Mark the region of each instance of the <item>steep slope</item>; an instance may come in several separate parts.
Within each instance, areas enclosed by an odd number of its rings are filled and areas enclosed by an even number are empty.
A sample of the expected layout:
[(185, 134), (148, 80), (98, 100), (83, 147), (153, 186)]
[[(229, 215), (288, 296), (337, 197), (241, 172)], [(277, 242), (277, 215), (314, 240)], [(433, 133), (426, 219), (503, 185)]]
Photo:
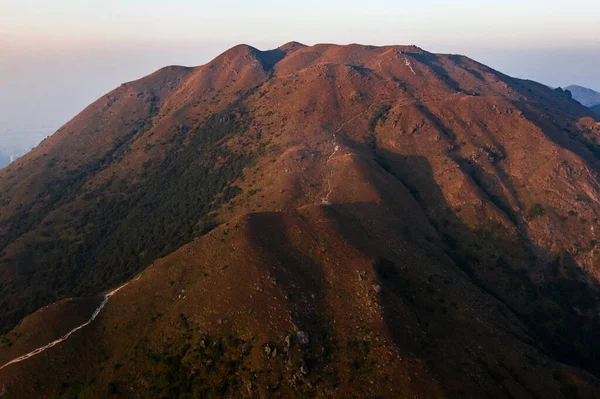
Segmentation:
[(88, 295), (127, 277), (160, 255), (166, 254), (211, 226), (210, 210), (236, 193), (236, 187), (229, 185), (252, 156), (251, 148), (236, 154), (228, 150), (220, 141), (224, 136), (243, 132), (250, 123), (241, 101), (244, 95), (267, 77), (269, 65), (279, 56), (279, 52), (260, 52), (248, 46), (237, 46), (202, 68), (167, 67), (139, 81), (125, 84), (93, 104), (25, 157), (2, 171), (0, 195), (0, 226), (2, 257), (0, 261), (1, 300), (0, 328), (5, 328), (39, 306), (64, 295)]
[[(576, 392), (582, 397), (589, 397), (600, 388), (594, 377), (549, 359), (533, 343), (528, 328), (518, 321), (506, 306), (477, 287), (442, 251), (443, 244), (408, 190), (366, 157), (344, 147), (331, 159), (335, 181), (350, 183), (334, 190), (336, 198), (344, 198), (344, 205), (307, 205), (294, 211), (252, 213), (235, 219), (156, 263), (115, 295), (95, 324), (54, 351), (5, 368), (0, 375), (9, 397), (61, 396), (94, 397), (116, 396), (135, 397), (270, 397), (303, 397), (307, 395), (345, 397), (486, 397), (550, 397), (559, 392)], [(17, 344), (23, 339), (12, 333), (6, 338)], [(54, 373), (36, 372), (50, 367)], [(77, 363), (77, 369), (60, 365)]]
[(590, 107), (595, 105), (600, 104), (600, 93), (588, 88), (576, 85), (572, 85), (565, 88), (572, 93), (573, 98), (578, 101), (585, 106)]
[[(600, 126), (594, 114), (565, 93), (533, 82), (513, 79), (463, 56), (432, 54), (413, 46), (303, 45), (293, 42), (266, 53), (247, 46), (236, 46), (205, 66), (190, 69), (172, 67), (123, 86), (91, 106), (26, 157), (0, 172), (2, 263), (0, 269), (3, 327), (9, 329), (25, 314), (60, 297), (97, 295), (102, 289), (118, 285), (152, 263), (141, 277), (114, 295), (93, 323), (44, 353), (0, 370), (0, 381), (15, 398), (51, 395), (177, 397), (190, 390), (203, 395), (359, 396), (592, 397), (598, 394), (598, 282), (600, 259), (596, 230), (600, 207)], [(4, 337), (0, 357), (2, 365), (65, 332), (47, 332), (36, 312)], [(39, 373), (50, 366), (56, 373)]]

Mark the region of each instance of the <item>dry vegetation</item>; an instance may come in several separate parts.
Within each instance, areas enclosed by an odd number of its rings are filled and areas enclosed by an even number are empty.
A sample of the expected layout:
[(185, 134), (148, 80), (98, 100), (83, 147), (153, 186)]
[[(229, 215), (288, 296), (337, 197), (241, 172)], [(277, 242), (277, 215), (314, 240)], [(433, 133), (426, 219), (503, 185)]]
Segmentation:
[[(600, 127), (592, 112), (571, 99), (567, 92), (508, 77), (462, 56), (432, 54), (413, 46), (304, 46), (292, 43), (266, 53), (240, 45), (198, 68), (169, 67), (136, 82), (127, 83), (96, 102), (30, 154), (0, 172), (1, 327), (9, 331), (26, 313), (65, 296), (93, 296), (143, 270), (142, 276), (114, 295), (95, 322), (62, 344), (26, 361), (0, 370), (0, 386), (6, 386), (6, 397), (92, 398), (97, 397), (501, 397), (597, 397), (600, 391), (598, 285), (600, 254), (596, 232), (600, 208)], [(47, 341), (49, 333), (38, 311), (0, 338), (0, 364)], [(53, 304), (55, 318), (75, 323), (68, 309)]]

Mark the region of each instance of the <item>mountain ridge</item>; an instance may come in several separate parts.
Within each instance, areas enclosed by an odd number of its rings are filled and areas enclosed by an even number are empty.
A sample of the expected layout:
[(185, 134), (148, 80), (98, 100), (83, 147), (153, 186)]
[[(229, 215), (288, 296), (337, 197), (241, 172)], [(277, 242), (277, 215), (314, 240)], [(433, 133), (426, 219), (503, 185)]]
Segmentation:
[[(3, 308), (14, 312), (0, 319), (5, 330), (38, 307), (65, 296), (93, 296), (142, 272), (141, 278), (114, 295), (93, 323), (56, 348), (0, 371), (0, 381), (15, 398), (87, 392), (90, 397), (136, 395), (177, 397), (191, 391), (204, 395), (352, 396), (404, 396), (409, 395), (526, 397), (552, 395), (594, 397), (600, 366), (594, 358), (598, 325), (598, 244), (593, 227), (600, 213), (598, 121), (592, 112), (563, 93), (533, 82), (511, 78), (463, 56), (431, 54), (414, 46), (302, 45), (291, 43), (270, 53), (238, 45), (205, 65), (192, 68), (167, 67), (104, 95), (24, 158), (0, 172)], [(43, 344), (38, 311), (1, 338), (0, 364)], [(61, 365), (49, 376), (36, 371), (60, 363), (81, 365), (79, 371)], [(35, 298), (26, 308), (21, 301), (30, 295)]]

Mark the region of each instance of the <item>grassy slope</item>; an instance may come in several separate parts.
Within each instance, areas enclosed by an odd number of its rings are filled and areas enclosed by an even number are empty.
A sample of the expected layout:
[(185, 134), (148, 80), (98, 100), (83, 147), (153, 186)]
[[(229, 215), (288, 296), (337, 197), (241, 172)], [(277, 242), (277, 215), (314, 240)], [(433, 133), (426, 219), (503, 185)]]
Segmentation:
[[(233, 220), (156, 263), (114, 297), (94, 327), (57, 350), (8, 369), (1, 376), (3, 384), (18, 375), (20, 384), (9, 384), (9, 397), (28, 397), (43, 392), (58, 396), (99, 397), (183, 397), (197, 395), (205, 397), (251, 397), (259, 395), (290, 397), (321, 396), (402, 397), (414, 395), (441, 397), (521, 396), (529, 394), (547, 397), (559, 392), (577, 392), (585, 397), (598, 388), (592, 376), (548, 359), (528, 337), (531, 332), (502, 303), (480, 289), (439, 249), (443, 246), (432, 228), (424, 238), (421, 224), (402, 224), (405, 220), (425, 218), (406, 188), (372, 164), (356, 154), (339, 159), (333, 173), (381, 200), (381, 205), (364, 206), (350, 188), (336, 191), (348, 201), (342, 206), (306, 206), (297, 211), (253, 213)], [(54, 365), (54, 373), (37, 373), (36, 370)], [(308, 344), (298, 340), (300, 330), (309, 336)], [(67, 366), (76, 361), (77, 370)]]
[[(426, 394), (512, 396), (585, 393), (597, 386), (593, 377), (550, 361), (548, 357), (598, 373), (596, 354), (598, 249), (592, 228), (598, 216), (598, 125), (587, 110), (561, 93), (532, 82), (511, 79), (463, 57), (433, 55), (413, 47), (317, 46), (295, 50), (263, 75), (248, 72), (254, 53), (233, 49), (191, 78), (164, 105), (167, 116), (158, 117), (152, 129), (137, 139), (119, 162), (114, 162), (92, 180), (94, 187), (124, 165), (137, 173), (118, 175), (125, 185), (144, 178), (144, 165), (161, 174), (166, 149), (183, 149), (181, 160), (193, 146), (193, 128), (213, 119), (218, 126), (251, 117), (235, 135), (227, 136), (222, 148), (233, 154), (260, 153), (231, 184), (242, 192), (218, 210), (212, 220), (226, 222), (252, 211), (280, 211), (243, 217), (243, 233), (226, 226), (151, 267), (158, 276), (134, 298), (125, 292), (114, 298), (123, 313), (107, 314), (101, 325), (63, 348), (6, 373), (28, 375), (26, 390), (48, 385), (34, 371), (60, 359), (88, 361), (81, 374), (66, 378), (70, 368), (48, 377), (58, 393), (92, 384), (91, 392), (126, 392), (127, 385), (137, 380), (136, 391), (149, 392), (165, 389), (169, 381), (155, 382), (165, 367), (174, 389), (237, 392), (246, 388), (268, 390), (291, 379), (298, 370), (298, 358), (272, 366), (273, 374), (251, 377), (267, 360), (260, 357), (267, 342), (281, 346), (283, 338), (298, 328), (312, 329), (325, 342), (329, 328), (339, 347), (330, 342), (332, 352), (350, 365), (318, 366), (329, 354), (306, 353), (310, 367), (319, 369), (292, 391), (280, 389), (282, 395), (306, 393), (314, 385), (319, 393), (383, 393), (388, 389)], [(415, 386), (390, 382), (384, 371), (373, 371), (374, 385), (360, 378), (366, 365), (351, 369), (377, 337), (387, 335), (374, 354), (402, 351), (401, 358), (414, 359), (406, 366), (386, 358), (379, 367), (419, 382)], [(287, 272), (296, 284), (277, 288), (292, 291), (245, 308), (254, 283)], [(214, 372), (205, 363), (217, 354), (199, 349), (201, 336), (218, 343), (219, 356), (229, 360)], [(366, 309), (357, 303), (351, 322), (331, 328), (331, 319), (345, 318), (360, 288), (372, 296)], [(248, 81), (258, 88), (243, 98), (243, 111), (218, 114), (240, 97), (239, 87)], [(356, 318), (364, 320), (378, 313), (380, 322), (372, 321), (366, 331), (355, 331)], [(246, 343), (254, 348), (247, 360), (237, 359), (237, 346)], [(103, 339), (107, 346), (82, 356), (77, 351)], [(120, 278), (113, 269), (89, 289)], [(220, 83), (222, 74), (229, 74), (220, 91), (206, 88), (205, 81)], [(242, 325), (230, 332), (222, 320), (235, 317)], [(329, 191), (332, 208), (314, 208)], [(247, 251), (273, 253), (270, 258), (247, 258)], [(376, 283), (384, 287), (384, 294), (372, 302)], [(385, 268), (389, 281), (378, 275), (379, 264), (394, 264)], [(273, 330), (263, 331), (273, 318), (289, 321), (288, 308), (293, 322), (274, 321)], [(424, 362), (421, 377), (406, 374)], [(208, 286), (177, 285), (188, 278)], [(351, 249), (341, 250), (329, 242), (342, 240)], [(322, 306), (326, 318), (309, 319)], [(300, 283), (319, 274), (324, 282)], [(322, 298), (323, 292), (339, 291), (340, 295)], [(541, 386), (530, 375), (543, 374)], [(215, 256), (202, 264), (206, 250)], [(362, 254), (355, 263), (347, 253)], [(179, 305), (179, 295), (186, 296), (186, 305)], [(272, 306), (272, 313), (253, 313)], [(264, 226), (286, 233), (281, 237)], [(217, 157), (215, 167), (228, 161)], [(197, 332), (194, 321), (203, 320)], [(324, 225), (338, 226), (321, 232)], [(165, 213), (147, 212), (152, 217)]]

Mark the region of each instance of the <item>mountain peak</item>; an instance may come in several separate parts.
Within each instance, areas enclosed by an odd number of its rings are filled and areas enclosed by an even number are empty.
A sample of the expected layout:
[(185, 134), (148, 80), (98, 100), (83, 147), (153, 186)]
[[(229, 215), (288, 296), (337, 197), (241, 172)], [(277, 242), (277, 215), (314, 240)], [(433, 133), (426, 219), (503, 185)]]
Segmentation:
[(258, 62), (262, 67), (266, 71), (270, 70), (274, 65), (286, 56), (288, 52), (285, 51), (280, 48), (269, 50), (260, 50), (252, 46), (245, 44), (238, 44), (224, 52), (209, 64), (225, 62), (231, 65), (237, 65), (237, 68), (241, 68), (249, 63)]
[(308, 47), (307, 46), (299, 42), (294, 41), (290, 41), (280, 46), (279, 49), (289, 54), (290, 53), (306, 47)]

